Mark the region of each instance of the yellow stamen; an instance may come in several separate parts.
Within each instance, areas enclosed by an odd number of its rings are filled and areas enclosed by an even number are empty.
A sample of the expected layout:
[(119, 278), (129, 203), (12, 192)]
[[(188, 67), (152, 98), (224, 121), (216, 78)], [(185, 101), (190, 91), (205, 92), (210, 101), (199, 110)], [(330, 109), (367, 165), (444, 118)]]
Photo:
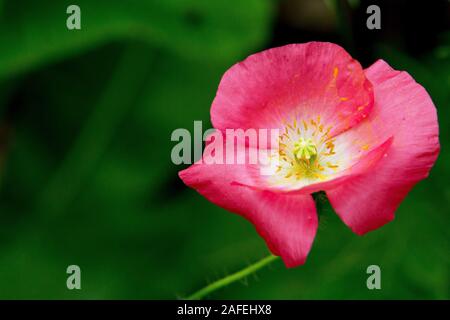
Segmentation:
[(333, 77), (336, 78), (337, 78), (339, 71), (339, 70), (336, 66), (333, 71)]

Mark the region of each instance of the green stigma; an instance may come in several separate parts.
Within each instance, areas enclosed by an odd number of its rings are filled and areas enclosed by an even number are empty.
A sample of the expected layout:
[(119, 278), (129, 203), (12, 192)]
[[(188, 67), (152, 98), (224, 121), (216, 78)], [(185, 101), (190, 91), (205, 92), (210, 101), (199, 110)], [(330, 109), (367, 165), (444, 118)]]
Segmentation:
[(317, 149), (315, 143), (311, 140), (313, 139), (308, 139), (306, 140), (302, 138), (301, 138), (296, 142), (294, 144), (294, 148), (293, 152), (296, 158), (300, 160), (304, 160), (309, 162), (310, 160), (314, 160), (314, 159), (317, 155)]

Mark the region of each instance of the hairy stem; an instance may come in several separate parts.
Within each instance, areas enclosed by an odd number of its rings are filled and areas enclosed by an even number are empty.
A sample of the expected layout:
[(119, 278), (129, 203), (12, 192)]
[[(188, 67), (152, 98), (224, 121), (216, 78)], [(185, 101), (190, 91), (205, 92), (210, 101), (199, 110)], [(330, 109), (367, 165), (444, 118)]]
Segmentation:
[(234, 282), (244, 278), (254, 273), (265, 266), (278, 259), (278, 256), (270, 255), (266, 257), (237, 272), (220, 279), (199, 290), (186, 298), (189, 300), (196, 300), (201, 299), (209, 294), (222, 288), (229, 285)]

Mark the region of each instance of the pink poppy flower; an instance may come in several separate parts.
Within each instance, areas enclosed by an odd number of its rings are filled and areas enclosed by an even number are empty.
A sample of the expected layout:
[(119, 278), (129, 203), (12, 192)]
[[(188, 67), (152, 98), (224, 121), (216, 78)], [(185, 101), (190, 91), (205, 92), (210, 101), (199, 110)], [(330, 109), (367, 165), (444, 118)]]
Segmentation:
[(213, 127), (223, 132), (227, 129), (279, 129), (279, 161), (270, 174), (262, 176), (257, 165), (243, 164), (208, 164), (207, 153), (201, 161), (178, 173), (185, 184), (195, 189), (210, 201), (249, 220), (264, 239), (272, 253), (281, 257), (287, 267), (293, 267), (304, 263), (313, 243), (318, 224), (316, 208), (311, 193), (324, 190), (331, 204), (343, 222), (359, 235), (378, 228), (394, 218), (394, 212), (410, 190), (417, 182), (427, 177), (439, 153), (438, 126), (436, 110), (426, 90), (407, 73), (394, 70), (386, 62), (379, 60), (366, 70), (341, 47), (331, 43), (312, 42), (304, 44), (293, 44), (267, 50), (253, 55), (231, 67), (223, 76), (211, 108), (211, 116)]

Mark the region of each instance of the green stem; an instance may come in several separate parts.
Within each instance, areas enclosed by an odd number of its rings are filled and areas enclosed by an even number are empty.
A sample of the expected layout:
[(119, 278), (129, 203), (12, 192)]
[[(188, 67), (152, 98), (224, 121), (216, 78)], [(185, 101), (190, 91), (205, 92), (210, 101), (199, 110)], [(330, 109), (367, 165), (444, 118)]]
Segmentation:
[(276, 260), (279, 257), (272, 255), (268, 255), (270, 256), (264, 258), (257, 262), (237, 272), (227, 276), (212, 283), (189, 296), (186, 300), (199, 300), (213, 292), (231, 284), (232, 283), (248, 276), (254, 273), (265, 266)]

